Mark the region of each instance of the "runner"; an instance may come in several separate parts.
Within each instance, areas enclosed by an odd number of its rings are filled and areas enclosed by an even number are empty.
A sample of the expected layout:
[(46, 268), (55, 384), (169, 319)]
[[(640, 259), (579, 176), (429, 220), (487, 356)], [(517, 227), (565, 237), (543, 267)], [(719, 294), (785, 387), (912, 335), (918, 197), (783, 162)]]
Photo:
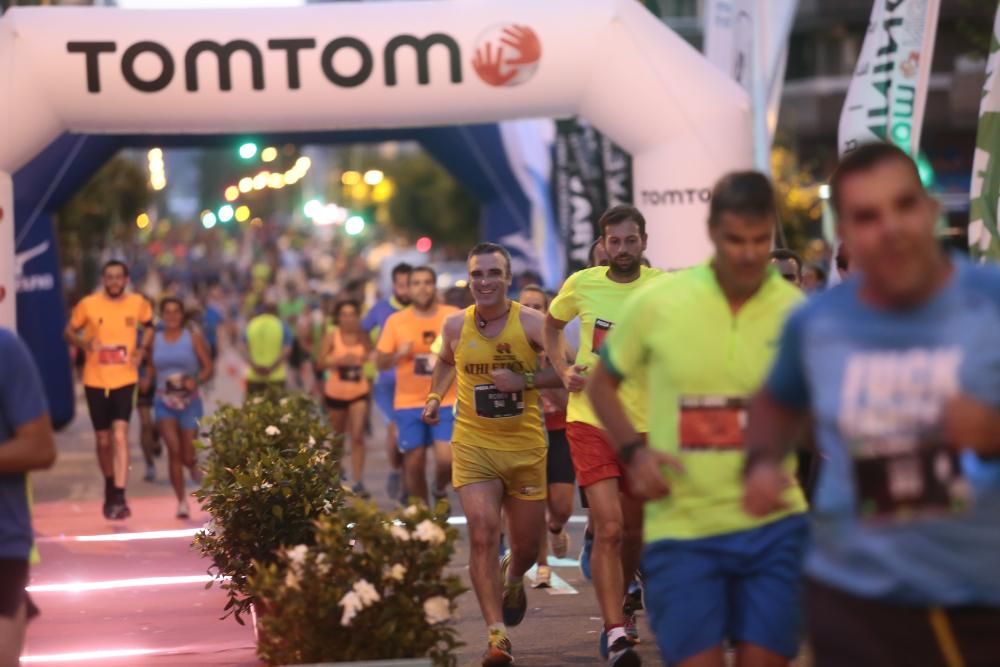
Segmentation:
[[(754, 171), (726, 175), (713, 189), (708, 226), (716, 256), (708, 263), (650, 282), (629, 299), (607, 341), (588, 389), (592, 405), (607, 429), (635, 495), (652, 500), (645, 506), (643, 574), (646, 608), (664, 663), (678, 667), (724, 666), (723, 641), (728, 639), (736, 647), (735, 665), (784, 666), (798, 653), (800, 623), (799, 568), (807, 536), (804, 497), (793, 481), (782, 494), (786, 508), (758, 518), (748, 516), (742, 509), (743, 422), (747, 397), (760, 385), (774, 352), (773, 343), (789, 310), (803, 298), (800, 291), (783, 279), (769, 264), (776, 217), (774, 194), (766, 177)], [(649, 392), (641, 400), (650, 406), (649, 447), (630, 416), (619, 384), (645, 375)], [(794, 475), (794, 456), (783, 464)]]
[(325, 349), (324, 345), (327, 335), (333, 326), (332, 314), (335, 303), (331, 295), (323, 294), (311, 302), (308, 310), (299, 319), (297, 334), (301, 342), (309, 352), (309, 359), (313, 374), (313, 390), (319, 399), (323, 399), (326, 376), (324, 357)]
[(324, 352), (322, 356), (326, 372), (324, 392), (326, 405), (329, 412), (332, 429), (335, 434), (344, 434), (350, 444), (352, 492), (366, 499), (370, 496), (363, 483), (363, 473), (365, 458), (365, 430), (370, 389), (368, 380), (364, 373), (364, 364), (371, 355), (371, 343), (360, 327), (360, 304), (354, 301), (340, 301), (334, 308), (334, 328), (330, 329), (323, 346)]
[[(74, 308), (64, 334), (66, 340), (86, 353), (83, 381), (90, 415), (96, 438), (98, 463), (105, 479), (105, 500), (102, 510), (105, 518), (119, 520), (127, 518), (131, 513), (125, 497), (129, 463), (128, 428), (138, 376), (138, 368), (143, 362), (152, 340), (152, 308), (146, 299), (136, 293), (127, 293), (128, 269), (124, 263), (112, 259), (102, 268), (103, 290), (83, 298)], [(137, 346), (137, 330), (142, 327), (141, 343)]]
[[(285, 285), (284, 299), (279, 302), (277, 314), (288, 330), (292, 332), (298, 332), (298, 320), (306, 310), (306, 300), (300, 293), (297, 283), (293, 280), (288, 280)], [(291, 342), (291, 350), (286, 363), (291, 371), (291, 386), (296, 389), (302, 389), (304, 385), (302, 369), (307, 359), (308, 349), (304, 347), (298, 336), (293, 336)]]
[[(440, 422), (431, 426), (421, 419), (426, 396), (430, 390), (432, 374), (436, 357), (431, 352), (431, 347), (445, 320), (456, 308), (437, 303), (436, 272), (431, 267), (423, 266), (413, 269), (409, 276), (409, 284), (411, 305), (388, 317), (377, 343), (377, 365), (379, 370), (396, 369), (396, 382), (394, 398), (394, 421), (398, 429), (398, 448), (404, 457), (405, 484), (408, 496), (418, 498), (429, 504), (426, 474), (426, 447), (434, 446), (435, 478), (433, 493), (435, 504), (447, 496), (447, 485), (451, 476), (452, 453), (450, 444), (454, 419), (450, 410), (443, 411)], [(444, 399), (444, 408), (454, 405), (455, 395), (452, 390)]]
[(845, 156), (829, 182), (841, 237), (852, 261), (852, 275), (845, 283), (816, 297), (787, 321), (775, 365), (750, 410), (745, 506), (754, 515), (783, 510), (782, 491), (788, 480), (778, 462), (786, 456), (783, 446), (808, 413), (814, 418), (816, 439), (824, 458), (815, 497), (812, 552), (807, 559), (807, 616), (815, 666), (876, 665), (883, 667), (988, 667), (1000, 660), (1000, 580), (996, 558), (1000, 551), (1000, 374), (1000, 353), (992, 342), (1000, 321), (1000, 274), (994, 266), (976, 266), (941, 251), (934, 236), (940, 205), (925, 192), (913, 160), (891, 143), (861, 146)]
[[(136, 407), (139, 415), (140, 425), (140, 444), (144, 461), (146, 465), (146, 471), (143, 479), (147, 482), (154, 482), (156, 477), (155, 459), (161, 457), (162, 449), (152, 412), (155, 393), (155, 380), (151, 362), (148, 354), (139, 368), (138, 389), (136, 399)], [(138, 335), (137, 343), (141, 344), (141, 331)], [(148, 296), (143, 296), (152, 307), (152, 303)]]
[[(388, 498), (406, 500), (402, 482), (403, 457), (397, 446), (397, 427), (394, 420), (394, 401), (396, 376), (394, 367), (379, 372), (373, 388), (374, 403), (387, 425), (386, 452), (390, 467), (386, 490)], [(399, 263), (392, 270), (392, 296), (379, 301), (371, 308), (362, 321), (362, 329), (370, 335), (373, 342), (377, 341), (387, 319), (393, 314), (409, 305), (409, 279), (412, 268), (408, 263)]]
[(273, 302), (265, 301), (260, 309), (260, 313), (247, 323), (240, 350), (247, 365), (246, 376), (246, 397), (263, 394), (269, 391), (283, 392), (286, 388), (287, 374), (287, 363), (291, 353), (293, 338), (290, 330), (277, 315), (277, 307)]
[[(598, 418), (582, 391), (588, 372), (594, 367), (602, 340), (620, 318), (624, 299), (662, 272), (642, 265), (641, 261), (646, 245), (645, 219), (635, 207), (623, 205), (610, 208), (599, 220), (604, 248), (610, 259), (609, 265), (586, 269), (571, 276), (551, 304), (545, 328), (546, 355), (570, 391), (566, 430), (577, 478), (586, 495), (594, 537), (590, 565), (604, 624), (599, 646), (601, 655), (620, 665), (638, 664), (638, 655), (630, 648), (638, 636), (634, 609), (625, 612), (627, 585), (638, 568), (642, 544), (642, 503), (625, 491), (623, 472)], [(632, 378), (621, 387), (622, 400), (629, 411), (629, 416), (641, 433), (645, 433), (647, 407), (642, 378)], [(581, 340), (574, 365), (567, 364), (560, 332), (576, 316), (581, 320)]]
[[(422, 417), (431, 425), (447, 419), (450, 388), (457, 377), (458, 401), (452, 445), (455, 458), (453, 482), (468, 522), (470, 545), (469, 573), (488, 629), (488, 646), (482, 662), (485, 667), (512, 664), (513, 658), (507, 627), (520, 624), (528, 607), (522, 576), (535, 562), (545, 526), (546, 469), (547, 449), (542, 425), (538, 387), (559, 387), (561, 381), (551, 368), (535, 374), (541, 352), (544, 316), (507, 298), (512, 281), (509, 252), (495, 243), (480, 243), (468, 255), (469, 280), (476, 304), (447, 318), (443, 331), (443, 344)], [(501, 527), (501, 508), (508, 519), (511, 548), (498, 568), (497, 557)]]
[(18, 665), (27, 621), (36, 616), (38, 611), (25, 590), (29, 580), (29, 561), (34, 538), (29, 509), (26, 472), (50, 468), (56, 460), (56, 450), (41, 378), (27, 348), (12, 331), (0, 328), (0, 375), (18, 380), (0, 383), (0, 665)]
[[(551, 580), (551, 569), (548, 564), (548, 550), (557, 558), (565, 558), (569, 548), (569, 537), (566, 525), (572, 513), (575, 475), (566, 432), (566, 414), (568, 395), (564, 387), (540, 390), (544, 420), (548, 443), (548, 451), (546, 475), (547, 481), (547, 524), (540, 544), (534, 588), (549, 587)], [(539, 285), (527, 285), (520, 292), (520, 304), (546, 315), (548, 310), (548, 296)], [(542, 366), (549, 366), (543, 357)]]
[(192, 481), (200, 482), (201, 474), (197, 466), (194, 444), (199, 420), (203, 415), (203, 406), (198, 387), (211, 379), (214, 373), (214, 367), (208, 342), (200, 332), (186, 325), (186, 313), (182, 302), (174, 296), (161, 300), (160, 309), (163, 329), (155, 334), (151, 356), (156, 380), (156, 392), (154, 408), (157, 427), (167, 447), (170, 480), (178, 502), (176, 518), (189, 519), (190, 512), (184, 486), (184, 467), (188, 468)]

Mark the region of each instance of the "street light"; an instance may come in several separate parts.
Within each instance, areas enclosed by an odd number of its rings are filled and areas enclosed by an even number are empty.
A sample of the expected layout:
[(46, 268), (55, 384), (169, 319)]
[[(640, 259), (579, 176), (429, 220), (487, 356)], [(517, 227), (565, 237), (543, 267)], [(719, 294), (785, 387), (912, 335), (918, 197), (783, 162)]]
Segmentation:
[(248, 142), (243, 144), (239, 147), (239, 156), (244, 159), (248, 160), (252, 158), (257, 154), (258, 148), (256, 144), (252, 142)]
[(345, 223), (345, 231), (348, 235), (355, 236), (359, 234), (364, 230), (365, 225), (365, 221), (360, 215), (353, 215), (348, 217)]
[(223, 223), (228, 222), (233, 219), (234, 215), (234, 208), (230, 205), (226, 204), (219, 208), (218, 215), (218, 220)]
[(382, 171), (373, 169), (366, 172), (365, 173), (363, 178), (365, 183), (372, 186), (378, 185), (384, 179), (384, 175)]

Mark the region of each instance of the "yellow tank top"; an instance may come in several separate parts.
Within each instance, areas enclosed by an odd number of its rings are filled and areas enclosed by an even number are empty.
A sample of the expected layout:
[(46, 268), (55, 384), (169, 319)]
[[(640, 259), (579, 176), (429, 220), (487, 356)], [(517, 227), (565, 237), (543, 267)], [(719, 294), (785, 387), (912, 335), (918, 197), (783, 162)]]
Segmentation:
[(493, 383), (491, 373), (494, 369), (507, 368), (519, 373), (534, 372), (539, 366), (539, 355), (532, 347), (521, 324), (519, 303), (512, 302), (505, 326), (497, 336), (489, 339), (481, 334), (475, 322), (474, 305), (466, 309), (462, 331), (455, 352), (457, 375), (457, 395), (453, 441), (467, 445), (506, 451), (519, 451), (546, 447), (538, 391), (534, 389), (513, 393), (499, 392)]

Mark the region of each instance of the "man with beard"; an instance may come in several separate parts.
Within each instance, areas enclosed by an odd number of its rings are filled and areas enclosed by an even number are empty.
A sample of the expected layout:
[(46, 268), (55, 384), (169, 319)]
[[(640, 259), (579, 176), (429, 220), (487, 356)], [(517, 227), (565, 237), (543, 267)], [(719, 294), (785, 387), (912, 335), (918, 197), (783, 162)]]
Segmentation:
[[(390, 466), (386, 490), (389, 497), (394, 500), (401, 499), (403, 458), (397, 447), (397, 428), (395, 423), (393, 406), (395, 391), (396, 376), (394, 367), (380, 372), (373, 386), (373, 400), (387, 425), (386, 453)], [(409, 305), (409, 279), (413, 268), (410, 264), (403, 262), (394, 266), (391, 273), (392, 287), (392, 295), (375, 303), (362, 320), (362, 328), (376, 343), (389, 317)]]
[[(512, 281), (510, 255), (500, 244), (480, 243), (468, 255), (469, 282), (475, 304), (447, 318), (444, 325), (442, 347), (422, 416), (428, 424), (435, 424), (451, 411), (440, 409), (449, 402), (443, 397), (457, 378), (457, 404), (452, 445), (454, 458), (453, 481), (467, 519), (470, 543), (469, 573), (488, 629), (488, 646), (481, 663), (486, 667), (512, 664), (512, 648), (506, 627), (520, 624), (528, 608), (522, 575), (535, 563), (545, 523), (547, 445), (543, 428), (538, 388), (562, 386), (559, 378), (550, 368), (536, 374), (543, 345), (544, 316), (507, 298)], [(500, 545), (501, 511), (506, 515), (511, 547), (498, 568), (496, 556)]]
[(431, 349), (447, 316), (454, 312), (456, 308), (437, 303), (436, 272), (429, 265), (414, 268), (409, 276), (410, 305), (389, 317), (377, 343), (377, 365), (380, 371), (395, 368), (394, 418), (398, 431), (398, 449), (402, 454), (407, 495), (429, 502), (426, 474), (426, 448), (434, 446), (435, 467), (434, 501), (444, 498), (451, 473), (451, 454), (450, 441), (452, 436), (454, 391), (443, 398), (445, 410), (439, 423), (430, 425), (421, 420), (425, 399), (431, 388), (431, 380), (436, 358)]
[[(105, 264), (102, 271), (103, 290), (85, 297), (74, 308), (64, 334), (65, 339), (85, 354), (83, 380), (88, 407), (96, 438), (98, 462), (105, 480), (105, 501), (102, 509), (105, 518), (117, 520), (128, 518), (131, 514), (125, 498), (129, 462), (128, 431), (139, 367), (150, 348), (153, 336), (153, 313), (149, 302), (139, 294), (127, 293), (128, 269), (124, 263), (113, 259)], [(140, 344), (137, 334), (139, 328), (143, 330)]]
[[(599, 220), (602, 244), (610, 260), (608, 266), (598, 266), (577, 272), (568, 279), (550, 306), (545, 328), (546, 355), (570, 392), (566, 429), (578, 482), (586, 494), (594, 538), (590, 566), (604, 624), (599, 651), (612, 665), (639, 665), (639, 659), (632, 646), (637, 637), (634, 613), (623, 610), (627, 581), (638, 568), (642, 541), (642, 504), (628, 493), (622, 468), (598, 418), (582, 390), (586, 384), (588, 371), (595, 366), (602, 341), (619, 319), (626, 297), (663, 272), (643, 266), (642, 257), (647, 241), (644, 217), (635, 207), (620, 204), (606, 211)], [(647, 402), (642, 378), (631, 378), (619, 388), (619, 395), (639, 433), (646, 433)], [(574, 365), (566, 363), (561, 331), (575, 316), (581, 320), (581, 338)]]
[[(800, 567), (807, 537), (805, 498), (794, 480), (795, 458), (789, 456), (779, 463), (790, 475), (780, 494), (783, 507), (752, 518), (743, 511), (741, 478), (747, 400), (762, 381), (775, 351), (775, 342), (788, 312), (804, 297), (770, 265), (770, 251), (777, 217), (774, 193), (766, 175), (740, 171), (723, 177), (713, 188), (707, 229), (715, 252), (711, 261), (648, 284), (629, 298), (604, 346), (587, 390), (593, 407), (605, 426), (636, 496), (647, 500), (643, 526), (646, 545), (642, 563), (645, 605), (664, 663), (678, 667), (720, 667), (725, 664), (725, 640), (737, 650), (734, 664), (749, 667), (781, 667), (798, 653), (801, 621), (799, 598)], [(647, 402), (651, 407), (648, 423), (636, 423), (619, 387), (638, 376), (646, 382)], [(847, 665), (881, 663), (843, 662)]]

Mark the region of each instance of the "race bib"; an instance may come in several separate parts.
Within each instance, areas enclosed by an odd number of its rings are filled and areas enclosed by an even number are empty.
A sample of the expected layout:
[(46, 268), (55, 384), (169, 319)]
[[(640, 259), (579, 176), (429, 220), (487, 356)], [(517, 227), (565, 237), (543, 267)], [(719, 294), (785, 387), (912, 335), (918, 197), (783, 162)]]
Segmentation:
[(747, 416), (747, 400), (740, 397), (710, 396), (686, 396), (680, 398), (679, 425), (679, 446), (681, 450), (694, 451), (725, 451), (740, 450), (744, 447)]
[(863, 520), (896, 522), (961, 512), (968, 508), (971, 498), (969, 486), (963, 474), (958, 453), (940, 443), (923, 442), (915, 438), (899, 438), (854, 442), (852, 448), (856, 498), (859, 514)]
[(97, 359), (99, 364), (104, 365), (125, 365), (128, 361), (128, 355), (126, 346), (121, 345), (117, 346), (102, 346), (97, 349)]
[(361, 366), (338, 366), (337, 369), (339, 380), (346, 382), (361, 382), (363, 377), (363, 370)]
[(422, 354), (416, 356), (414, 359), (414, 375), (419, 376), (432, 376), (435, 363), (435, 355), (431, 354)]
[(474, 397), (477, 416), (485, 418), (506, 418), (520, 416), (524, 411), (524, 398), (523, 391), (511, 392), (501, 392), (493, 383), (474, 386)]
[(185, 409), (195, 399), (195, 393), (190, 391), (186, 385), (187, 375), (180, 373), (169, 376), (166, 380), (164, 388), (161, 394), (161, 398), (166, 405), (172, 409), (181, 410)]
[(608, 333), (614, 326), (612, 322), (598, 318), (595, 321), (592, 338), (592, 352), (597, 355)]

